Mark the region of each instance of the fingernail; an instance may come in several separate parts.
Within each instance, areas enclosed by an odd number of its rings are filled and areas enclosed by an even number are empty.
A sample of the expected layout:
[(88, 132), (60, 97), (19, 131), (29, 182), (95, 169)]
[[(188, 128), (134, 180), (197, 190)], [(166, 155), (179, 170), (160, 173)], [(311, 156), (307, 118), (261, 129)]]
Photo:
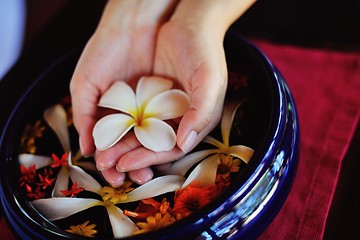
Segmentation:
[(134, 177), (131, 178), (133, 181), (140, 185), (141, 185), (147, 182), (153, 178), (153, 174), (152, 173), (148, 173), (148, 174), (142, 176), (138, 178)]
[(116, 166), (116, 170), (119, 172), (127, 172), (127, 171), (124, 167), (119, 165), (118, 163)]
[(193, 147), (193, 145), (196, 139), (197, 135), (197, 133), (193, 130), (191, 131), (190, 131), (180, 146), (180, 148), (181, 148), (183, 152), (189, 152)]
[(81, 155), (84, 156), (84, 149), (83, 142), (80, 136), (79, 138), (79, 143)]
[(85, 153), (83, 142), (80, 136), (79, 140), (79, 144), (81, 155), (85, 158), (91, 157), (93, 154), (91, 153)]
[(104, 165), (105, 164), (97, 163), (96, 162), (96, 166), (97, 170), (102, 171), (103, 171), (107, 169)]

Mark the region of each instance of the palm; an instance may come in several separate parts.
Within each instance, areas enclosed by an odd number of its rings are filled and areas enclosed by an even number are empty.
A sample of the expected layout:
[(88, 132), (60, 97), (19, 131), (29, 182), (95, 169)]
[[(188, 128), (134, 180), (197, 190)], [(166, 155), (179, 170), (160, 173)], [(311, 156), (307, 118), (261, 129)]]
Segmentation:
[[(164, 76), (177, 81), (179, 86), (183, 88), (191, 97), (191, 105), (189, 110), (180, 123), (178, 130), (178, 145), (180, 145), (185, 133), (189, 127), (196, 127), (199, 133), (198, 142), (216, 125), (221, 114), (223, 99), (226, 87), (226, 65), (221, 44), (217, 44), (202, 37), (208, 35), (197, 32), (191, 32), (188, 28), (177, 25), (170, 21), (162, 26), (158, 35), (154, 63), (154, 75)], [(117, 152), (127, 152), (122, 155), (117, 165), (117, 168), (127, 170), (140, 169), (152, 165), (162, 164), (174, 160), (185, 153), (177, 146), (172, 151), (156, 153), (142, 147), (139, 147), (134, 138), (130, 138), (126, 141), (122, 141), (115, 146)], [(215, 107), (216, 112), (207, 110), (209, 106)], [(220, 45), (220, 49), (214, 48), (214, 46)]]
[(202, 139), (216, 124), (221, 114), (223, 101), (226, 88), (227, 78), (227, 72), (224, 51), (222, 47), (222, 38), (221, 33), (213, 37), (206, 29), (189, 25), (185, 25), (188, 23), (171, 21), (163, 25), (159, 33), (157, 43), (157, 49), (155, 55), (154, 73), (158, 75), (163, 75), (178, 81), (191, 98), (190, 110), (184, 116), (179, 126), (178, 139), (178, 145), (183, 140), (187, 131), (192, 128), (199, 133), (198, 141)]

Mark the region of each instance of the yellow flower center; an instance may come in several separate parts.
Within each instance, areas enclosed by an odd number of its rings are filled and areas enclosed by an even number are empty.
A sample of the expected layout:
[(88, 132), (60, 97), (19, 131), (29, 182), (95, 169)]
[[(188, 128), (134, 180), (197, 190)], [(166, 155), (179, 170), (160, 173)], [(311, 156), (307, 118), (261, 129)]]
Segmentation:
[(133, 183), (130, 181), (125, 181), (121, 186), (117, 188), (113, 188), (109, 186), (105, 186), (100, 190), (100, 194), (102, 197), (105, 204), (106, 205), (110, 204), (111, 203), (113, 204), (117, 204), (126, 200), (127, 198), (127, 193), (133, 190), (135, 188), (131, 188), (130, 185)]

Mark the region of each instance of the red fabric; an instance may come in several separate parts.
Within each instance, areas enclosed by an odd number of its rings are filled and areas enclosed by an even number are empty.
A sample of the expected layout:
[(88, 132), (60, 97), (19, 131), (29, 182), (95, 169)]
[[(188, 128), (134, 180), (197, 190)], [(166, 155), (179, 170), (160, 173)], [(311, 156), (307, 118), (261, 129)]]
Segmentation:
[(266, 42), (253, 40), (255, 44), (263, 51), (284, 76), (292, 92), (298, 110), (300, 126), (301, 141), (300, 160), (297, 175), (293, 187), (285, 204), (273, 222), (262, 235), (259, 239), (313, 239), (311, 240), (322, 239), (329, 210), (338, 178), (342, 160), (354, 133), (360, 114), (360, 54), (340, 53), (341, 52), (319, 50), (272, 44)]
[[(293, 187), (285, 204), (275, 219), (260, 238), (268, 240), (275, 239), (321, 239), (324, 231), (326, 219), (337, 182), (343, 156), (346, 151), (360, 116), (360, 54), (352, 54), (321, 50), (307, 49), (296, 47), (271, 44), (266, 41), (252, 41), (261, 49), (278, 68), (285, 78), (295, 99), (299, 115), (301, 136), (301, 148), (299, 168)], [(10, 235), (7, 225), (1, 219), (0, 226), (0, 232), (6, 235), (6, 239), (16, 239)]]

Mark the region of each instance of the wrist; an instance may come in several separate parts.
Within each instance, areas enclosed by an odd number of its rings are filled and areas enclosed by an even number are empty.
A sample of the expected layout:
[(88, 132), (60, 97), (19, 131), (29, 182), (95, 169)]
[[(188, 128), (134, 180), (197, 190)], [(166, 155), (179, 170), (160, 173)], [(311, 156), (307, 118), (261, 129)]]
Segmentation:
[(119, 32), (116, 34), (122, 34), (126, 31), (132, 31), (135, 29), (141, 29), (148, 28), (146, 29), (158, 28), (161, 24), (169, 19), (175, 8), (179, 0), (163, 0), (156, 2), (155, 5), (153, 1), (139, 0), (110, 0), (107, 4), (103, 12), (103, 14), (98, 26), (97, 31), (110, 32)]
[(174, 14), (171, 19), (171, 20), (183, 22), (185, 21), (189, 25), (200, 28), (206, 27), (210, 28), (214, 31), (219, 32), (224, 34), (233, 22), (237, 20), (256, 0), (226, 0), (228, 1), (220, 0), (182, 0), (178, 5)]

